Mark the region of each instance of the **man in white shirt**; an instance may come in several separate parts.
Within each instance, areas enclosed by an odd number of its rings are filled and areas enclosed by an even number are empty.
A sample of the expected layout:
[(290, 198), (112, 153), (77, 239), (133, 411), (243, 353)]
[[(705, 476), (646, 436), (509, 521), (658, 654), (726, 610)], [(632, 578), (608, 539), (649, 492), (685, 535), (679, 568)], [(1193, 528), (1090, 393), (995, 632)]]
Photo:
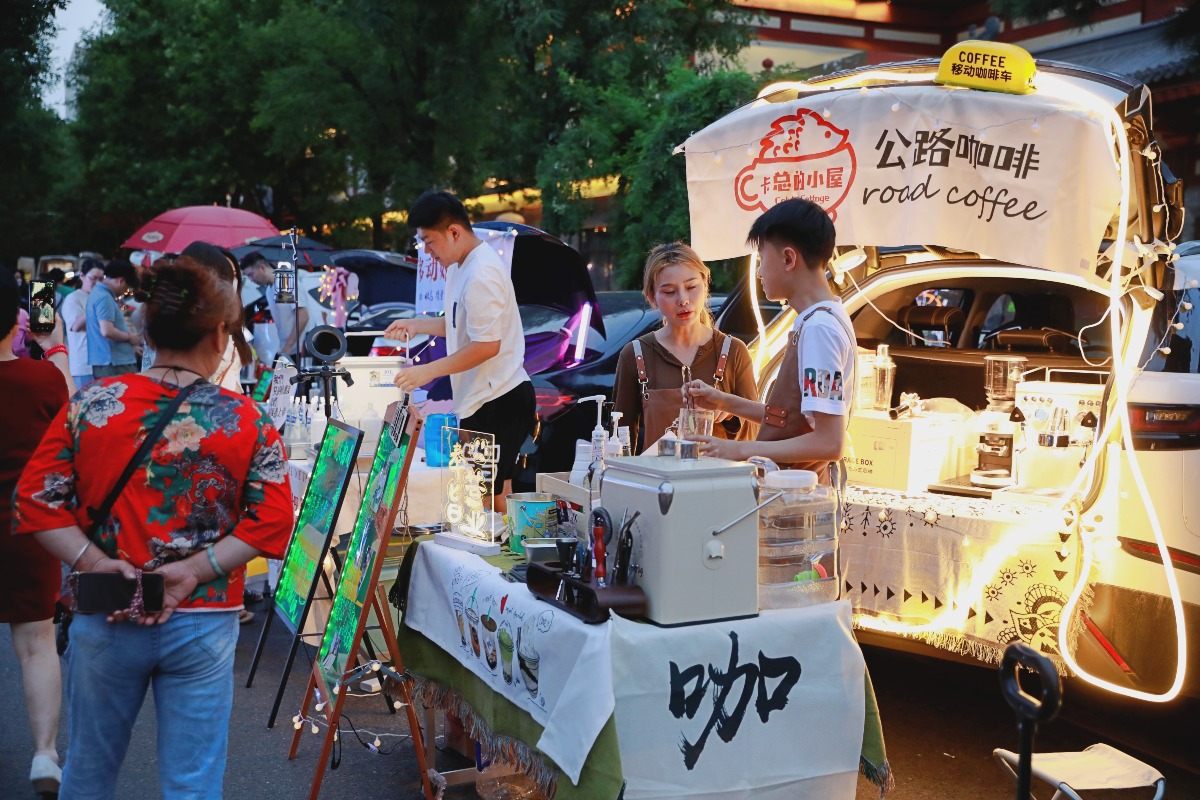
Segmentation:
[(510, 274), (496, 252), (474, 234), (466, 209), (457, 198), (446, 192), (425, 192), (409, 211), (408, 222), (427, 251), (443, 265), (448, 265), (442, 317), (398, 320), (390, 325), (385, 334), (391, 340), (422, 334), (447, 337), (447, 357), (398, 371), (395, 384), (407, 393), (443, 376), (450, 376), (454, 405), (462, 429), (494, 434), (498, 453), (493, 477), (498, 494), (493, 499), (493, 509), (504, 513), (518, 451), (536, 421), (533, 385), (523, 367), (524, 336)]
[(88, 296), (97, 283), (104, 278), (104, 266), (100, 261), (88, 258), (83, 261), (80, 270), (81, 288), (69, 294), (63, 299), (60, 311), (67, 334), (68, 360), (77, 392), (93, 380), (91, 365), (88, 360), (86, 318), (86, 308)]

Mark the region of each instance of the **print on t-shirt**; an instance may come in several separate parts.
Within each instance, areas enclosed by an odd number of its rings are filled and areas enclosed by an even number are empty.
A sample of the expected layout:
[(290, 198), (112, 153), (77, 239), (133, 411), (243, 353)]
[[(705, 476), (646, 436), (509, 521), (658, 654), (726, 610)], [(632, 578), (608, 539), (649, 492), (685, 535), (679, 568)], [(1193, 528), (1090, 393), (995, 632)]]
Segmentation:
[(841, 371), (817, 370), (813, 368), (805, 368), (802, 383), (802, 396), (807, 397), (828, 399), (839, 401), (843, 399), (843, 376)]

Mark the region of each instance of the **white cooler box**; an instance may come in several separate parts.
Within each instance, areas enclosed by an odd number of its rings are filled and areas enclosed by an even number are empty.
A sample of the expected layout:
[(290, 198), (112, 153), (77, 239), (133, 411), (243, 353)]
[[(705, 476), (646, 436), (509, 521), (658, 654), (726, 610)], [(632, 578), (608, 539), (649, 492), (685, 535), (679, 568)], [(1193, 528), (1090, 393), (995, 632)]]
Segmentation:
[[(633, 561), (637, 568), (636, 583), (646, 592), (648, 603), (647, 619), (665, 626), (751, 616), (758, 614), (758, 526), (753, 469), (750, 464), (713, 458), (682, 460), (672, 456), (642, 456), (609, 458), (600, 481), (600, 502), (619, 526), (624, 515), (639, 512), (632, 528), (634, 534)], [(615, 539), (606, 552), (611, 564), (616, 552)], [(729, 525), (719, 536), (713, 536), (713, 531)]]

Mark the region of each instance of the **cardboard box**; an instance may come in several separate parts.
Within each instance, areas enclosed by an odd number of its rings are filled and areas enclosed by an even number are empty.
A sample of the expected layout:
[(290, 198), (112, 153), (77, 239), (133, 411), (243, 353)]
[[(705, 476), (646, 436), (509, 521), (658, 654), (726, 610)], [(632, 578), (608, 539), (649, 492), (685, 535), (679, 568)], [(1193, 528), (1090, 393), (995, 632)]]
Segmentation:
[(853, 454), (846, 458), (850, 483), (906, 491), (926, 491), (929, 484), (966, 474), (974, 466), (965, 455), (970, 452), (971, 423), (950, 415), (929, 415), (891, 420), (884, 411), (863, 410), (855, 412), (850, 421), (849, 430)]

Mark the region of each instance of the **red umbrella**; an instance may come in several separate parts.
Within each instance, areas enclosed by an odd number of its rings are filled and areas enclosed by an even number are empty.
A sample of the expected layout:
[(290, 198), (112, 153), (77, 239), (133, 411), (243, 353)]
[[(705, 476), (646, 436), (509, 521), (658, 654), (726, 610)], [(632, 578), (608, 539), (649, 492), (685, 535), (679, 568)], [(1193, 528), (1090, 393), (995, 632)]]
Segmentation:
[(122, 247), (176, 254), (195, 241), (204, 241), (217, 245), (231, 248), (265, 237), (278, 235), (279, 231), (270, 221), (250, 211), (220, 206), (190, 206), (167, 211), (151, 220), (123, 243)]

